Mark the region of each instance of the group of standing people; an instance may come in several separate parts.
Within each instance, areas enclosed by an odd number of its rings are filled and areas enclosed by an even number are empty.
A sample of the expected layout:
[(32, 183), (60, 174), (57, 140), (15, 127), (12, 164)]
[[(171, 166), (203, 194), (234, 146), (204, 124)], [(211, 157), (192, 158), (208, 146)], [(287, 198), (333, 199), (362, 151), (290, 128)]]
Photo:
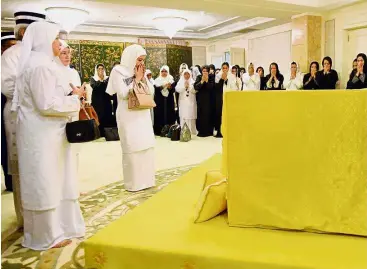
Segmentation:
[[(317, 61), (311, 62), (309, 69), (309, 73), (305, 74), (300, 73), (298, 63), (294, 62), (290, 63), (290, 68), (286, 75), (281, 74), (277, 63), (274, 62), (269, 65), (269, 74), (265, 76), (264, 67), (259, 66), (254, 73), (254, 66), (251, 62), (248, 67), (248, 72), (242, 73), (243, 68), (239, 68), (235, 66), (232, 67), (232, 74), (242, 81), (242, 88), (239, 87), (235, 90), (316, 90), (320, 89), (329, 90), (338, 88), (340, 84), (338, 73), (332, 67), (333, 63), (331, 58), (327, 56), (323, 58), (320, 70), (320, 65)], [(367, 87), (367, 80), (364, 79), (367, 65), (365, 64), (367, 59), (365, 53), (359, 53), (353, 63), (353, 69), (350, 75), (350, 78), (346, 86), (347, 89), (361, 89)]]
[[(71, 49), (66, 42), (59, 38), (60, 29), (57, 24), (46, 22), (44, 14), (20, 12), (15, 31), (18, 39), (17, 44), (7, 48), (2, 56), (2, 94), (7, 98), (4, 110), (6, 131), (9, 151), (8, 163), (12, 167), (6, 173), (12, 175), (12, 179), (15, 205), (19, 228), (24, 227), (23, 247), (37, 250), (44, 250), (63, 247), (71, 243), (71, 238), (82, 238), (85, 234), (85, 225), (78, 200), (77, 153), (66, 139), (66, 123), (79, 120), (79, 112), (86, 96), (85, 84), (81, 84), (78, 72), (70, 67)], [(129, 110), (127, 100), (135, 83), (145, 83), (153, 94), (153, 86), (145, 76), (145, 63), (146, 52), (140, 45), (133, 45), (126, 48), (121, 57), (122, 64), (115, 65), (109, 79), (104, 73), (102, 68), (96, 67), (97, 76), (93, 77), (95, 93), (99, 94), (98, 89), (108, 78), (107, 88), (102, 92), (118, 99), (117, 120), (122, 150), (123, 168), (125, 189), (129, 191), (137, 191), (155, 186), (154, 135), (150, 110)], [(94, 102), (98, 107), (99, 99)], [(31, 20), (32, 15), (35, 19)]]
[[(159, 136), (164, 126), (170, 126), (178, 122), (183, 127), (185, 123), (189, 128), (192, 135), (197, 135), (201, 137), (213, 136), (216, 112), (215, 111), (215, 67), (203, 66), (205, 67), (194, 66), (191, 71), (184, 62), (180, 67), (179, 73), (180, 77), (176, 80), (170, 75), (168, 66), (163, 66), (160, 70), (160, 74), (158, 78), (152, 81), (154, 85), (154, 98), (156, 105), (154, 109), (154, 133)], [(220, 136), (220, 131), (217, 135)]]
[(2, 92), (7, 99), (4, 111), (4, 117), (8, 150), (8, 166), (12, 169), (8, 171), (12, 177), (15, 206), (19, 227), (24, 227), (24, 238), (22, 246), (36, 250), (44, 250), (54, 247), (62, 247), (71, 243), (70, 239), (85, 236), (85, 226), (78, 200), (79, 194), (77, 186), (77, 154), (66, 140), (65, 129), (67, 122), (78, 119), (79, 112), (81, 105), (80, 99), (85, 95), (84, 85), (80, 85), (80, 77), (75, 69), (70, 68), (70, 47), (63, 41), (59, 39), (59, 29), (57, 24), (46, 22), (43, 14), (28, 12), (17, 12), (15, 16), (16, 20), (15, 35), (18, 43), (5, 50), (2, 56)]
[[(59, 38), (59, 29), (57, 25), (45, 21), (45, 15), (27, 12), (17, 12), (15, 16), (17, 25), (15, 31), (18, 42), (5, 50), (2, 56), (2, 93), (7, 99), (4, 110), (4, 118), (8, 152), (8, 171), (3, 173), (12, 177), (15, 204), (19, 227), (24, 226), (24, 235), (23, 246), (37, 250), (44, 250), (54, 247), (62, 247), (71, 243), (70, 239), (85, 236), (85, 226), (78, 201), (77, 174), (77, 154), (66, 139), (65, 128), (68, 122), (77, 120), (86, 91), (76, 70), (70, 67), (71, 50), (67, 43)], [(92, 101), (101, 119), (105, 119), (103, 113), (113, 113), (113, 106), (107, 110), (106, 106), (116, 100), (117, 108), (115, 112), (122, 151), (122, 161), (125, 189), (129, 191), (138, 191), (155, 186), (154, 133), (159, 135), (163, 127), (179, 121), (181, 125), (187, 124), (192, 133), (202, 137), (211, 136), (217, 130), (216, 137), (221, 137), (221, 124), (223, 100), (223, 94), (228, 91), (251, 90), (276, 90), (285, 88), (291, 90), (302, 89), (335, 89), (338, 81), (337, 72), (331, 69), (333, 63), (329, 57), (325, 57), (322, 63), (324, 69), (319, 71), (318, 62), (311, 63), (309, 74), (300, 79), (297, 64), (292, 62), (289, 76), (283, 77), (276, 63), (270, 64), (269, 73), (263, 80), (264, 71), (260, 66), (256, 72), (252, 63), (248, 67), (248, 72), (236, 66), (231, 68), (228, 63), (223, 63), (219, 71), (213, 66), (194, 66), (191, 71), (185, 63), (180, 66), (180, 77), (176, 80), (170, 75), (168, 66), (163, 66), (157, 79), (153, 80), (150, 71), (145, 68), (146, 51), (139, 45), (131, 45), (125, 49), (121, 57), (121, 62), (112, 69), (110, 77), (106, 77), (104, 65), (97, 65), (91, 83), (93, 88)], [(136, 84), (146, 84), (157, 105), (154, 109), (128, 110), (128, 98)], [(366, 88), (366, 54), (358, 54), (355, 68), (350, 75), (348, 88), (354, 89)]]
[[(221, 130), (221, 124), (223, 100), (223, 93), (230, 91), (265, 90), (314, 90), (321, 89), (328, 90), (336, 89), (340, 83), (337, 72), (332, 67), (332, 60), (329, 56), (322, 59), (322, 69), (317, 61), (310, 63), (309, 73), (303, 76), (296, 61), (291, 63), (287, 75), (282, 75), (276, 62), (269, 65), (269, 74), (265, 76), (263, 67), (257, 67), (256, 72), (253, 63), (249, 64), (247, 70), (237, 65), (230, 67), (228, 63), (223, 63), (220, 69), (216, 69), (214, 65), (204, 66), (194, 66), (189, 70), (187, 64), (181, 64), (180, 69), (180, 77), (176, 81), (169, 73), (169, 66), (161, 67), (159, 76), (155, 81), (150, 77), (155, 89), (155, 99), (157, 106), (154, 110), (154, 133), (159, 136), (163, 126), (172, 125), (178, 122), (182, 125), (186, 123), (194, 136), (198, 131), (198, 136), (203, 137), (211, 136), (216, 132), (216, 137), (222, 137)], [(367, 88), (366, 71), (367, 73), (366, 54), (360, 53), (357, 57), (346, 88), (351, 89), (358, 89)]]

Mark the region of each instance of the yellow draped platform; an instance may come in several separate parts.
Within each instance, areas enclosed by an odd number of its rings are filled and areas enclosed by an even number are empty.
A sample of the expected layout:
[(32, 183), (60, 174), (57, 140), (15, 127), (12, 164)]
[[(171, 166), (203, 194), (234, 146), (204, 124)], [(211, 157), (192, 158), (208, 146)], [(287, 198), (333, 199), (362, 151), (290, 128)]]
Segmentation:
[(367, 269), (367, 238), (337, 235), (331, 235), (258, 229), (229, 227), (226, 215), (222, 215), (207, 222), (196, 224), (192, 222), (194, 207), (199, 197), (206, 172), (210, 170), (221, 169), (221, 155), (216, 155), (188, 173), (141, 205), (91, 238), (85, 241), (86, 268), (123, 269), (279, 269)]

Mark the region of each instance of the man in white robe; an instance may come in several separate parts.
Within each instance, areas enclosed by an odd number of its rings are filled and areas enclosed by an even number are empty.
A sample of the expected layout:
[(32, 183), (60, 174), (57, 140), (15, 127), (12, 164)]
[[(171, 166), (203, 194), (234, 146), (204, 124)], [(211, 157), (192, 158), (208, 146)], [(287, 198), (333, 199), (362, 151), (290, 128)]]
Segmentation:
[(62, 247), (71, 243), (70, 238), (83, 237), (85, 233), (85, 226), (78, 201), (79, 194), (75, 178), (69, 177), (65, 167), (68, 160), (65, 153), (68, 143), (66, 139), (65, 128), (70, 117), (78, 113), (80, 108), (80, 99), (84, 94), (84, 87), (72, 89), (72, 95), (66, 96), (63, 88), (64, 82), (60, 76), (54, 57), (59, 55), (61, 45), (58, 39), (59, 29), (57, 25), (46, 22), (35, 22), (30, 25), (24, 35), (20, 61), (17, 68), (17, 78), (13, 101), (18, 112), (17, 117), (17, 139), (19, 162), (19, 170), (24, 220), (24, 235), (23, 246), (34, 250), (46, 250), (53, 247)]
[(4, 110), (4, 117), (8, 150), (8, 173), (12, 175), (14, 202), (18, 227), (23, 227), (23, 215), (21, 203), (18, 164), (18, 159), (16, 141), (16, 122), (17, 114), (15, 111), (11, 111), (13, 97), (15, 89), (17, 68), (21, 56), (22, 40), (28, 25), (36, 21), (44, 21), (46, 15), (32, 12), (25, 12), (21, 11), (14, 14), (16, 25), (14, 30), (17, 43), (3, 53), (1, 64), (2, 64), (1, 89), (2, 93), (6, 96), (7, 100)]

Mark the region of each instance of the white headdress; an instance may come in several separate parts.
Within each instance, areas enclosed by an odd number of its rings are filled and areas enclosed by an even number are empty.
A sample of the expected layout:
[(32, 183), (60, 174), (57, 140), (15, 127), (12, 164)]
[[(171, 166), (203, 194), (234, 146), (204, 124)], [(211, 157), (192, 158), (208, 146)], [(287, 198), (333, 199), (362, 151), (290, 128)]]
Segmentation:
[(20, 93), (18, 89), (23, 89), (22, 80), (22, 76), (25, 70), (29, 68), (35, 68), (44, 65), (48, 66), (52, 63), (54, 59), (54, 55), (52, 47), (52, 44), (58, 35), (60, 30), (58, 25), (43, 21), (38, 21), (40, 22), (35, 22), (28, 26), (28, 27), (23, 38), (22, 44), (21, 55), (20, 60), (17, 66), (17, 76), (15, 89), (13, 101), (12, 110), (16, 110), (19, 102), (20, 97)]

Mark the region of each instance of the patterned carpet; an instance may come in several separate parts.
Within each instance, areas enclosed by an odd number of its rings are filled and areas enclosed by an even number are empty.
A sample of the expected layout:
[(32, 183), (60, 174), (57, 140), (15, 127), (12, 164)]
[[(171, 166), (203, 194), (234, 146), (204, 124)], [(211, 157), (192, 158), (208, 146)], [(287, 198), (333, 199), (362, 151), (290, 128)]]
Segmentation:
[[(80, 203), (86, 225), (86, 238), (88, 238), (115, 220), (126, 214), (126, 213), (146, 200), (183, 174), (190, 170), (194, 166), (185, 166), (161, 171), (156, 174), (157, 186), (144, 191), (133, 193), (126, 192), (122, 182), (113, 183), (84, 195), (80, 199)], [(2, 243), (2, 269), (51, 269), (84, 268), (84, 254), (82, 244), (82, 240), (75, 239), (71, 245), (61, 249), (54, 249), (40, 252), (22, 248), (21, 243), (23, 238), (21, 231), (15, 233)]]

